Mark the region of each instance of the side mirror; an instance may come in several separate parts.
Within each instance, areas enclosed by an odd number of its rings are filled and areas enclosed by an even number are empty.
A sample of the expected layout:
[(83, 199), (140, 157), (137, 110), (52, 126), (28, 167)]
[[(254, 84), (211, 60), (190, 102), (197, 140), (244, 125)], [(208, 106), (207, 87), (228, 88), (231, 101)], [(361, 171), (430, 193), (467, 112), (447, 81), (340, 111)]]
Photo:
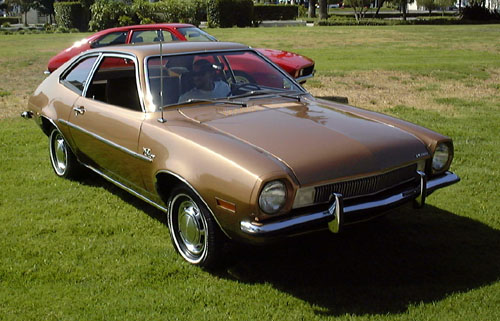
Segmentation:
[(92, 41), (89, 42), (90, 48), (97, 48), (98, 46), (98, 44), (96, 40)]

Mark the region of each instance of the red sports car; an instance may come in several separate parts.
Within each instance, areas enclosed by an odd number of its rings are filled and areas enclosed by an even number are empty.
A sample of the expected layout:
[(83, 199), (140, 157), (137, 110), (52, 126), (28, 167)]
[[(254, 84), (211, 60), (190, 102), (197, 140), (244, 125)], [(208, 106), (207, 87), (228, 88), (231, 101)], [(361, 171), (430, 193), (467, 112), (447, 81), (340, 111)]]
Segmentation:
[[(74, 56), (89, 49), (112, 45), (147, 42), (159, 42), (160, 40), (164, 42), (183, 41), (216, 41), (218, 40), (214, 37), (191, 24), (174, 23), (162, 24), (137, 25), (113, 28), (100, 31), (92, 35), (77, 42), (72, 46), (62, 51), (58, 54), (50, 59), (48, 66), (48, 71), (52, 72)], [(313, 76), (314, 66), (314, 61), (310, 58), (286, 51), (270, 49), (255, 49), (286, 71), (299, 82), (303, 83), (309, 78)]]

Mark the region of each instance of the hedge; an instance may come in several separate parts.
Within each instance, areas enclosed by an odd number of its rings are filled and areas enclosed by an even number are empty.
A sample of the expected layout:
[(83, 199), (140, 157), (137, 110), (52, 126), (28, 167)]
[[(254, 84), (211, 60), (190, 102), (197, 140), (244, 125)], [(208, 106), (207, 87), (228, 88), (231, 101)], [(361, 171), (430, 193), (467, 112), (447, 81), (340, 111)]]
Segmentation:
[(253, 20), (257, 22), (261, 22), (265, 20), (295, 20), (298, 16), (299, 10), (299, 6), (295, 5), (254, 5), (254, 15)]
[(235, 25), (239, 27), (245, 27), (252, 26), (254, 5), (252, 0), (208, 0), (207, 17), (209, 27), (220, 27), (225, 28), (232, 27)]
[(20, 23), (20, 17), (0, 17), (0, 25), (1, 25), (6, 22), (7, 22), (11, 24), (16, 24)]
[(60, 27), (64, 27), (70, 29), (74, 28), (78, 29), (82, 31), (86, 30), (86, 23), (84, 17), (86, 16), (83, 8), (80, 2), (55, 2), (54, 5), (55, 16), (56, 24)]
[(92, 18), (89, 24), (90, 30), (100, 30), (123, 25), (156, 23), (171, 22), (183, 22), (198, 25), (202, 20), (206, 20), (206, 0), (165, 0), (153, 3), (143, 0), (135, 0), (131, 6), (120, 1), (106, 0), (98, 0), (91, 6)]

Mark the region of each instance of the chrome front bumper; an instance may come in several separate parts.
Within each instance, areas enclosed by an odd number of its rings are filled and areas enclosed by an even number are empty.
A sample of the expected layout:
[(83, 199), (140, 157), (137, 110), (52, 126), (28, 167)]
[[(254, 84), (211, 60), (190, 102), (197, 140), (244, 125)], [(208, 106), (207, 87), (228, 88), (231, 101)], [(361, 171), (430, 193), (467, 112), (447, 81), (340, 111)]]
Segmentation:
[(248, 221), (242, 221), (240, 225), (241, 230), (245, 233), (252, 236), (267, 236), (283, 234), (297, 230), (298, 232), (307, 230), (307, 227), (313, 224), (323, 222), (327, 223), (331, 231), (336, 233), (340, 231), (343, 225), (349, 224), (344, 222), (344, 218), (350, 215), (363, 212), (377, 212), (387, 210), (398, 206), (413, 200), (416, 207), (422, 207), (425, 203), (425, 198), (437, 189), (459, 182), (460, 178), (455, 174), (451, 172), (446, 172), (439, 176), (428, 180), (424, 173), (418, 172), (421, 178), (419, 188), (415, 188), (378, 199), (364, 202), (347, 205), (343, 205), (342, 195), (334, 193), (331, 199), (331, 204), (327, 210), (284, 219), (267, 223), (254, 222)]

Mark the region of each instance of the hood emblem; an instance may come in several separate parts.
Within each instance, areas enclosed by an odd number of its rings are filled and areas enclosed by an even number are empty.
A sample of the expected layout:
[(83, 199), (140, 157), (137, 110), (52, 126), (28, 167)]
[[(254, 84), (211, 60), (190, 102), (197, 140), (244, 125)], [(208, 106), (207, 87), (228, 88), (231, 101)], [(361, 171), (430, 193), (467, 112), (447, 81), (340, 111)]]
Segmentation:
[(425, 152), (421, 153), (417, 153), (415, 156), (415, 158), (421, 158), (429, 155), (429, 154), (428, 152)]

